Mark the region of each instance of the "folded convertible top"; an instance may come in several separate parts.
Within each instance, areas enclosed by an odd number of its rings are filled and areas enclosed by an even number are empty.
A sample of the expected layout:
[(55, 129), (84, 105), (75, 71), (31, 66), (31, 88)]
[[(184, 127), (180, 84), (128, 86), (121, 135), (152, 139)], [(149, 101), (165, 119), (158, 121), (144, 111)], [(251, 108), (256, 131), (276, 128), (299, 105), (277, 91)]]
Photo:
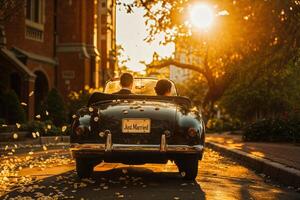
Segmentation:
[(191, 101), (190, 99), (186, 97), (176, 96), (158, 96), (142, 95), (138, 95), (132, 94), (128, 95), (120, 94), (108, 94), (100, 92), (94, 92), (89, 99), (87, 107), (104, 101), (116, 100), (120, 99), (125, 99), (144, 100), (158, 100), (172, 102), (189, 107), (191, 107)]

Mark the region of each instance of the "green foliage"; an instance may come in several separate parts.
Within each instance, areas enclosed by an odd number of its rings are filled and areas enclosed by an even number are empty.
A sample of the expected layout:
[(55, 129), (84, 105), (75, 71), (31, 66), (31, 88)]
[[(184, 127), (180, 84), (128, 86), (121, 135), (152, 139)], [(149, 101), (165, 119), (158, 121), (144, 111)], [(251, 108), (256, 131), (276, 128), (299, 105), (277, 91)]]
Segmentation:
[(251, 72), (247, 72), (248, 69), (241, 69), (238, 78), (232, 83), (230, 88), (226, 92), (221, 101), (221, 105), (232, 115), (241, 119), (249, 121), (250, 120), (273, 116), (278, 116), (285, 112), (289, 112), (300, 106), (300, 69), (297, 62), (293, 64), (291, 63), (278, 69), (277, 67), (271, 66), (267, 68), (263, 66), (252, 67)]
[(1, 95), (1, 100), (2, 104), (1, 107), (2, 111), (1, 114), (8, 124), (12, 124), (25, 122), (26, 117), (25, 116), (25, 112), (22, 107), (19, 100), (17, 95), (12, 89)]
[(291, 117), (293, 118), (286, 119), (282, 118), (266, 119), (259, 120), (253, 123), (252, 123), (245, 128), (243, 138), (245, 141), (268, 142), (295, 142), (299, 143), (300, 141), (300, 118), (298, 117)]
[(209, 119), (207, 123), (207, 131), (212, 132), (219, 132), (223, 131), (223, 127), (224, 123), (222, 119), (212, 118), (213, 119)]
[(208, 133), (209, 132), (216, 132), (233, 131), (240, 130), (242, 126), (241, 122), (237, 119), (227, 118), (223, 118), (219, 119), (215, 118), (210, 118), (212, 119), (209, 119), (206, 125)]
[(44, 132), (45, 126), (46, 128), (45, 122), (39, 121), (30, 121), (28, 124), (28, 130), (31, 132), (37, 132), (42, 135), (43, 133), (44, 135), (45, 130)]
[(48, 117), (47, 114), (46, 114), (42, 117), (45, 119), (50, 119), (56, 126), (60, 126), (64, 124), (66, 121), (66, 111), (64, 102), (61, 96), (57, 90), (56, 89), (52, 89), (48, 94), (45, 104), (45, 112), (42, 113), (47, 113), (48, 113)]
[(76, 92), (74, 91), (72, 92), (68, 95), (67, 106), (69, 114), (69, 120), (71, 123), (72, 119), (72, 115), (76, 113), (79, 109), (87, 105), (90, 95), (96, 90), (88, 87), (87, 87), (83, 90), (78, 91), (80, 92)]
[(7, 126), (2, 126), (0, 122), (0, 133), (3, 132), (9, 132), (24, 131), (28, 131), (28, 125), (29, 124), (25, 123), (20, 124), (20, 126), (18, 129), (16, 125), (8, 125), (4, 123)]
[(63, 130), (63, 127), (59, 127), (54, 125), (54, 124), (51, 120), (47, 120), (45, 121), (32, 121), (28, 123), (28, 131), (36, 133), (37, 131), (40, 135), (41, 136), (52, 136), (65, 135), (69, 135), (70, 127), (68, 126), (66, 126), (66, 130)]
[(208, 88), (207, 83), (203, 76), (199, 76), (198, 74), (193, 74), (192, 78), (182, 83), (176, 83), (177, 92), (178, 92), (180, 96), (186, 96), (190, 98), (194, 104), (194, 105), (201, 106), (204, 100), (205, 95), (207, 92)]
[(0, 118), (0, 125), (6, 124), (6, 120), (2, 118)]
[[(285, 67), (291, 60), (299, 57), (300, 31), (300, 15), (298, 2), (293, 0), (279, 1), (255, 1), (251, 0), (237, 1), (227, 0), (221, 1), (211, 0), (206, 2), (214, 8), (216, 13), (226, 10), (229, 14), (228, 16), (219, 16), (215, 18), (215, 23), (207, 32), (193, 29), (189, 23), (185, 23), (189, 14), (189, 9), (196, 1), (156, 0), (152, 1), (140, 2), (136, 1), (137, 5), (146, 8), (146, 23), (149, 27), (148, 41), (152, 40), (159, 34), (164, 33), (166, 42), (176, 42), (176, 49), (183, 49), (187, 56), (193, 56), (202, 61), (199, 63), (185, 63), (167, 62), (167, 65), (158, 64), (158, 67), (171, 65), (175, 65), (179, 67), (196, 71), (203, 75), (207, 81), (208, 89), (203, 102), (204, 105), (212, 104), (217, 101), (223, 96), (224, 92), (228, 94), (227, 89), (232, 87), (232, 82), (237, 79), (242, 80), (249, 75), (252, 79), (248, 78), (248, 83), (260, 89), (256, 90), (251, 89), (239, 95), (247, 102), (249, 98), (253, 97), (252, 92), (255, 97), (251, 102), (256, 102), (256, 105), (263, 105), (269, 98), (264, 98), (271, 94), (274, 98), (270, 104), (284, 110), (290, 106), (290, 100), (280, 98), (280, 90), (281, 78), (277, 83), (269, 78), (272, 74), (276, 76), (277, 71), (282, 75)], [(264, 78), (255, 79), (260, 76), (261, 71), (266, 71), (262, 73)], [(230, 93), (239, 93), (239, 88), (237, 88)], [(247, 84), (242, 84), (242, 88), (248, 88)], [(251, 113), (252, 109), (246, 110)], [(234, 87), (238, 87), (236, 82)], [(162, 9), (154, 9), (158, 7)], [(241, 78), (240, 73), (243, 73)]]

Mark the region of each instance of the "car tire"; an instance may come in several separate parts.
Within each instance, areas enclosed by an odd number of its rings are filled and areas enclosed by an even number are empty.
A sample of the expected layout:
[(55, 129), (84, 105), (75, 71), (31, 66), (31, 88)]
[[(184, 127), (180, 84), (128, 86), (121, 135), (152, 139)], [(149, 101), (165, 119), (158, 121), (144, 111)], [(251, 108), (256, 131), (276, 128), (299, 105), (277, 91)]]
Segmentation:
[(187, 155), (189, 156), (185, 156), (185, 157), (175, 161), (176, 164), (179, 170), (179, 171), (185, 180), (193, 180), (197, 177), (198, 171), (198, 156), (196, 155)]
[(82, 158), (77, 158), (76, 161), (76, 168), (77, 174), (79, 178), (88, 178), (92, 175), (94, 166), (95, 166), (93, 161), (91, 160), (86, 159)]

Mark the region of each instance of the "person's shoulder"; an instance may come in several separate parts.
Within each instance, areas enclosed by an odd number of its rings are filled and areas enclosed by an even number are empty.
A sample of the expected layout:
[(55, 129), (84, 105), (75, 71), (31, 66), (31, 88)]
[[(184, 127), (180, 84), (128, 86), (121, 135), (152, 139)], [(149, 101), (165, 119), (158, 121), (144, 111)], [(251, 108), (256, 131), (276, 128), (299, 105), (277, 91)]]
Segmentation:
[(134, 94), (130, 91), (132, 90), (122, 89), (117, 92), (113, 93), (114, 94)]

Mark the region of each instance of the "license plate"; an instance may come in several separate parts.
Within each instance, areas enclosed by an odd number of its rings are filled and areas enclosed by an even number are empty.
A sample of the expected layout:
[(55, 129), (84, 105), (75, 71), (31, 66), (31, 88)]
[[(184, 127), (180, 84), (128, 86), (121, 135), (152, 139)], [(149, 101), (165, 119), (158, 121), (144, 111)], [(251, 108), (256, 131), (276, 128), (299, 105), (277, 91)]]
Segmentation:
[(122, 120), (122, 132), (125, 133), (150, 133), (151, 120), (149, 119), (129, 119), (127, 118)]

